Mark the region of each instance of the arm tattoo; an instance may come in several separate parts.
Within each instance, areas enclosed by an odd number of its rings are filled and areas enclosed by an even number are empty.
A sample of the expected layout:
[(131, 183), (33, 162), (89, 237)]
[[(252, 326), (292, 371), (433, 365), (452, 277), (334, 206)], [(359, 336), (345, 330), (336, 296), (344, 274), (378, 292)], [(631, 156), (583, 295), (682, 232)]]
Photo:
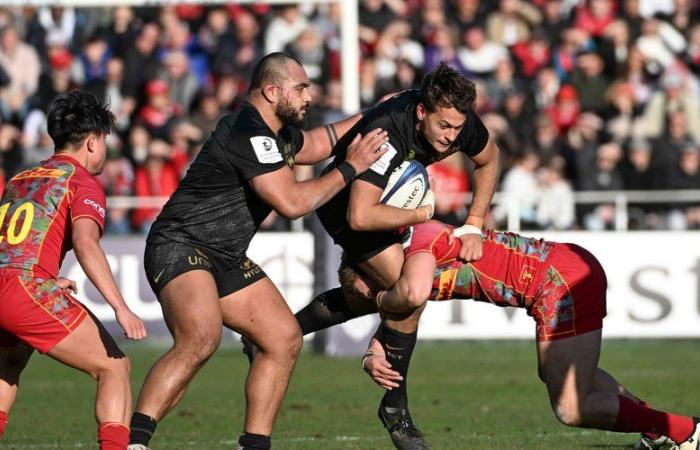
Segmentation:
[(332, 149), (338, 141), (338, 139), (336, 131), (334, 124), (330, 124), (323, 126), (326, 130), (330, 144)]

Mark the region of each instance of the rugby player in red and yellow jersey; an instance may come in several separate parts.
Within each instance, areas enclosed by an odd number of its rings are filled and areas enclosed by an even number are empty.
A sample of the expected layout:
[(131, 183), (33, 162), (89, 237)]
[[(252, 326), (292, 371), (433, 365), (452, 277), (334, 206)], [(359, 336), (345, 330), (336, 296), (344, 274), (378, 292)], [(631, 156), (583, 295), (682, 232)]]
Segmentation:
[(102, 171), (106, 153), (105, 138), (113, 128), (114, 116), (90, 94), (75, 91), (55, 98), (48, 116), (48, 131), (55, 144), (55, 155), (40, 165), (20, 173), (8, 182), (0, 203), (0, 436), (4, 432), (8, 415), (17, 395), (19, 377), (35, 349), (65, 364), (87, 373), (97, 380), (95, 414), (99, 425), (98, 438), (102, 450), (124, 450), (128, 444), (129, 430), (127, 426), (131, 411), (130, 362), (94, 316), (69, 293), (76, 288), (72, 282), (58, 278), (59, 269), (66, 252), (72, 248), (83, 270), (113, 309), (127, 337), (141, 340), (146, 334), (144, 324), (127, 306), (119, 291), (99, 242), (105, 222), (105, 195), (94, 176)]
[[(700, 427), (697, 418), (677, 415), (653, 409), (633, 395), (607, 372), (598, 367), (603, 319), (606, 314), (606, 274), (597, 259), (585, 249), (575, 244), (556, 243), (505, 232), (488, 231), (483, 233), (483, 256), (479, 261), (468, 262), (458, 259), (461, 242), (453, 237), (453, 227), (436, 221), (414, 225), (404, 244), (405, 261), (399, 281), (388, 291), (378, 291), (376, 300), (382, 310), (401, 314), (424, 306), (426, 300), (472, 299), (498, 305), (524, 308), (536, 323), (539, 376), (547, 386), (553, 411), (561, 422), (570, 426), (625, 432), (647, 432), (646, 448), (655, 448), (653, 441), (670, 443), (683, 450), (699, 448)], [(392, 370), (384, 356), (385, 350), (374, 337), (362, 364), (370, 376), (384, 388), (393, 389), (402, 380), (398, 372)], [(373, 295), (372, 286), (362, 277), (351, 278), (346, 275), (343, 280), (352, 280), (354, 291), (368, 297)]]

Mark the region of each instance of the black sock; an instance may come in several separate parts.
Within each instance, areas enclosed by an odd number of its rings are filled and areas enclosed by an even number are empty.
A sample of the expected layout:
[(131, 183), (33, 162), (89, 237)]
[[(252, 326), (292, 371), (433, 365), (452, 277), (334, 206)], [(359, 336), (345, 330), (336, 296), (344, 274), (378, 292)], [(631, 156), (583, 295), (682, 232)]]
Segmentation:
[(141, 444), (147, 447), (156, 429), (158, 422), (150, 416), (137, 412), (133, 412), (130, 424), (130, 444)]
[(271, 450), (271, 437), (269, 436), (247, 433), (249, 432), (244, 432), (244, 434), (239, 437), (239, 443), (244, 450)]
[(398, 387), (386, 392), (383, 398), (383, 405), (394, 408), (406, 408), (408, 404), (407, 395), (407, 377), (411, 356), (417, 340), (417, 333), (406, 334), (392, 329), (383, 324), (379, 338), (385, 351), (387, 360), (391, 365), (393, 370), (397, 371), (403, 378)]
[(351, 311), (344, 294), (341, 288), (335, 288), (324, 292), (315, 297), (310, 303), (301, 310), (295, 314), (297, 320), (304, 335), (324, 329), (342, 323), (359, 316)]

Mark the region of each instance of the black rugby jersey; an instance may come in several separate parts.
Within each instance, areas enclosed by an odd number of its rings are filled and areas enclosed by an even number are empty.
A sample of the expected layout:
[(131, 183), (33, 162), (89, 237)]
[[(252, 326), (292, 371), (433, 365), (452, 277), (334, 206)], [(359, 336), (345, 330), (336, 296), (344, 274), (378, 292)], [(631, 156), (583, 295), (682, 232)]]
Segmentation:
[(250, 187), (249, 180), (256, 176), (278, 170), (285, 165), (293, 167), (295, 155), (303, 145), (303, 135), (300, 129), (292, 126), (284, 126), (277, 135), (269, 128), (253, 105), (246, 102), (236, 112), (221, 119), (175, 191), (152, 226), (147, 239), (148, 245), (175, 241), (199, 246), (235, 259), (243, 258), (250, 242), (261, 223), (273, 209)]
[[(407, 90), (364, 112), (359, 122), (339, 140), (334, 149), (336, 156), (333, 162), (326, 168), (326, 172), (345, 159), (347, 148), (358, 132), (364, 135), (373, 129), (380, 128), (388, 132), (388, 151), (366, 171), (356, 177), (384, 189), (392, 172), (406, 160), (415, 160), (426, 166), (452, 153), (460, 151), (469, 156), (478, 155), (487, 144), (489, 133), (481, 120), (473, 110), (469, 111), (464, 125), (448, 152), (440, 154), (416, 131), (416, 107), (419, 102), (420, 90)], [(347, 227), (347, 210), (350, 194), (350, 184), (319, 209), (318, 213), (327, 229), (335, 231)]]

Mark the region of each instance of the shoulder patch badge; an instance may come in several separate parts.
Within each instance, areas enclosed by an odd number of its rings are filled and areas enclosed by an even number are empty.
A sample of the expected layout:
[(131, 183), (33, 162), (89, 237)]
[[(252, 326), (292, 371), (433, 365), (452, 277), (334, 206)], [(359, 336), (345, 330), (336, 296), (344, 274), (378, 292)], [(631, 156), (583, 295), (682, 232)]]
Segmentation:
[(284, 161), (275, 140), (268, 136), (256, 136), (250, 138), (250, 141), (256, 156), (259, 162), (265, 164), (270, 164)]
[(381, 175), (385, 174), (388, 168), (393, 157), (397, 154), (397, 150), (388, 142), (381, 147), (381, 149), (387, 148), (387, 151), (376, 161), (370, 166), (370, 169)]

